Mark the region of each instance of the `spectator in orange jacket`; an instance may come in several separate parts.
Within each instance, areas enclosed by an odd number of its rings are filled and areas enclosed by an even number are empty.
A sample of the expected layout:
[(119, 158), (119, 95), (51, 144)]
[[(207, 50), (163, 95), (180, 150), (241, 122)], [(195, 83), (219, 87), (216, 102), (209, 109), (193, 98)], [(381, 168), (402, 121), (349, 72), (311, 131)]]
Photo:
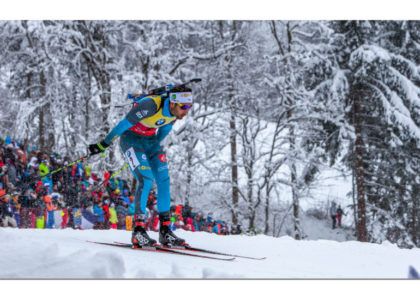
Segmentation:
[(53, 200), (50, 196), (47, 195), (43, 197), (46, 204), (47, 212), (47, 228), (52, 229), (54, 225), (54, 212), (56, 208), (56, 207)]

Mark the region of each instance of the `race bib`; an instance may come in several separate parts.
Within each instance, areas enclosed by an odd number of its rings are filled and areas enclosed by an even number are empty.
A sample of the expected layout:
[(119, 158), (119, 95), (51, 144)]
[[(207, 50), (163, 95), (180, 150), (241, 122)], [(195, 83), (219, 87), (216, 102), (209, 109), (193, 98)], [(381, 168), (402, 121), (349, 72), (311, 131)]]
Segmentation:
[(135, 154), (133, 147), (131, 147), (125, 152), (125, 156), (127, 157), (130, 167), (133, 170), (135, 170), (137, 166), (141, 165), (140, 164)]

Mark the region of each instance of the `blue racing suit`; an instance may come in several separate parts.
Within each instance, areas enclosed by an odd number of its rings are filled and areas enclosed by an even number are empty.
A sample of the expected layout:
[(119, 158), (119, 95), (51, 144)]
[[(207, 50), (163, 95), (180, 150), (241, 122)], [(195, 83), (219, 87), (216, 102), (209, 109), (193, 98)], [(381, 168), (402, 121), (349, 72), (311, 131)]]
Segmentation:
[(156, 96), (150, 96), (140, 99), (124, 118), (111, 131), (104, 140), (109, 145), (118, 137), (120, 137), (120, 146), (129, 163), (131, 170), (138, 182), (136, 193), (134, 198), (135, 210), (135, 214), (145, 214), (148, 196), (154, 180), (156, 180), (157, 190), (157, 208), (160, 213), (166, 212), (170, 210), (170, 184), (168, 168), (165, 152), (163, 150), (160, 143), (169, 133), (176, 119), (169, 111), (169, 98), (162, 99), (160, 95)]

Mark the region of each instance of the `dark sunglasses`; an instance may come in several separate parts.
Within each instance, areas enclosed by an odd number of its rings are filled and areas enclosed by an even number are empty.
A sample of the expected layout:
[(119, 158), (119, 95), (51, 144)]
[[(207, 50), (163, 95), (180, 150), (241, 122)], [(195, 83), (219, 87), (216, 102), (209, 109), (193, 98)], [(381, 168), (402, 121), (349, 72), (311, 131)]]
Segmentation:
[(185, 105), (178, 102), (176, 102), (180, 107), (182, 110), (187, 110), (191, 108), (193, 106), (191, 105)]

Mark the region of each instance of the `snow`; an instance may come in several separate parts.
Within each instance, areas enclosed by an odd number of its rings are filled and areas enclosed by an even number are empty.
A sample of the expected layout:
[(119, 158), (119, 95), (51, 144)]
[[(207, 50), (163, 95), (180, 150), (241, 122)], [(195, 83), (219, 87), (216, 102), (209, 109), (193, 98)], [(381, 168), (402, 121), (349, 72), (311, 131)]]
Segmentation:
[[(185, 239), (193, 246), (249, 256), (264, 256), (268, 258), (262, 261), (239, 258), (232, 262), (221, 261), (167, 254), (132, 250), (89, 243), (85, 240), (108, 242), (116, 241), (129, 242), (131, 232), (119, 230), (52, 230), (0, 228), (0, 239), (2, 243), (0, 250), (0, 279), (19, 279), (25, 278), (40, 279), (56, 278), (65, 279), (141, 278), (190, 279), (201, 278), (210, 279), (243, 279), (247, 278), (260, 279), (315, 278), (406, 278), (410, 264), (420, 271), (420, 249), (401, 249), (388, 242), (381, 245), (353, 241), (341, 242), (327, 240), (297, 241), (289, 237), (274, 238), (262, 235), (256, 236), (222, 236), (201, 232), (189, 232), (178, 229), (177, 234)], [(153, 238), (157, 238), (157, 233), (149, 232)]]

